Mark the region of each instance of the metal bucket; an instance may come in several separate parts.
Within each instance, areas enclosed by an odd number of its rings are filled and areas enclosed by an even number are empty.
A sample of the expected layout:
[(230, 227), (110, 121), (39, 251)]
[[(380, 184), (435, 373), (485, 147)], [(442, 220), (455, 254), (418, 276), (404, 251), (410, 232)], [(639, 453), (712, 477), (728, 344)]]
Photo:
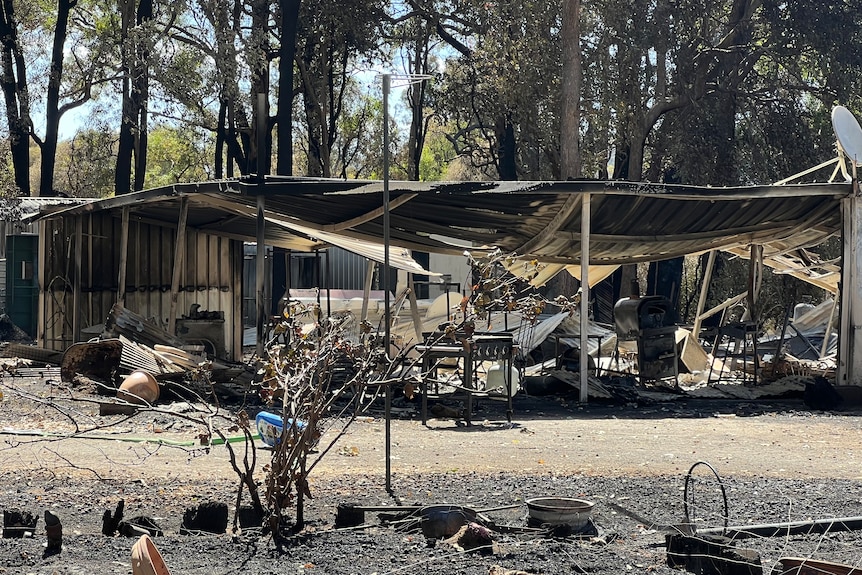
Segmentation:
[(589, 523), (595, 503), (587, 500), (562, 497), (541, 497), (526, 500), (530, 520), (532, 524), (569, 525), (576, 530), (584, 529)]

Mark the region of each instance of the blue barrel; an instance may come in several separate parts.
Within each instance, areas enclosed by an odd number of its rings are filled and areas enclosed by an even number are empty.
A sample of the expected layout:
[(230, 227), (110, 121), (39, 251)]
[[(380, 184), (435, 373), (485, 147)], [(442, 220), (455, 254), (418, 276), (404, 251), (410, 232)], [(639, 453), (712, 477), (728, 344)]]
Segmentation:
[[(256, 426), (259, 434), (263, 442), (269, 446), (276, 446), (280, 441), (284, 427), (284, 423), (282, 417), (276, 414), (262, 411), (257, 414), (256, 419)], [(305, 427), (306, 423), (300, 420), (298, 423), (298, 431), (301, 433)], [(293, 418), (287, 420), (289, 426), (293, 426)]]

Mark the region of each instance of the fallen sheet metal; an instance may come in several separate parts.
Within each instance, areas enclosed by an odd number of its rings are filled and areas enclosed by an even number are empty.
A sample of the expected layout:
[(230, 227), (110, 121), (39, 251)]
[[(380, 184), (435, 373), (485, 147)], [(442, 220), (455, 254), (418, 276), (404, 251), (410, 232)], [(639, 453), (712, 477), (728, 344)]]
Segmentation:
[(180, 347), (186, 344), (180, 338), (173, 336), (158, 326), (116, 302), (112, 308), (106, 321), (103, 338), (114, 338), (122, 335), (138, 343), (144, 344), (152, 348), (157, 344)]
[(84, 342), (71, 345), (63, 354), (61, 365), (61, 380), (68, 383), (77, 375), (83, 375), (104, 381), (110, 381), (114, 380), (120, 367), (123, 348), (123, 343), (117, 339), (90, 342)]

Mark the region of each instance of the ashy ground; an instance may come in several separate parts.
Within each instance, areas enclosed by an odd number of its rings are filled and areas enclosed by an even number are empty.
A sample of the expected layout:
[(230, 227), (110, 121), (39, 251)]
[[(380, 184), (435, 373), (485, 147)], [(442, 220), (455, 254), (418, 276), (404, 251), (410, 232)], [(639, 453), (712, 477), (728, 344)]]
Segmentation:
[[(533, 573), (680, 573), (667, 565), (664, 527), (682, 523), (686, 506), (699, 529), (862, 515), (862, 414), (851, 410), (833, 413), (808, 411), (800, 400), (739, 403), (684, 400), (637, 406), (579, 405), (569, 398), (516, 396), (514, 421), (507, 423), (501, 403), (483, 400), (470, 428), (450, 420), (430, 420), (425, 427), (414, 413), (390, 422), (390, 492), (386, 488), (386, 424), (377, 411), (357, 420), (314, 470), (310, 487), (314, 498), (305, 504), (307, 527), (277, 548), (271, 537), (253, 529), (217, 535), (180, 535), (183, 512), (204, 502), (235, 503), (237, 481), (223, 445), (205, 449), (195, 444), (199, 426), (170, 411), (182, 406), (168, 404), (133, 416), (99, 416), (96, 403), (69, 400), (68, 391), (55, 381), (6, 379), (1, 383), (5, 398), (0, 405), (0, 510), (26, 510), (40, 517), (32, 538), (0, 539), (0, 574), (57, 574), (131, 573), (130, 552), (134, 538), (102, 535), (102, 515), (124, 500), (126, 517), (149, 516), (165, 531), (155, 542), (174, 575), (285, 573), (364, 574), (486, 574), (517, 570)], [(495, 527), (493, 552), (466, 552), (440, 541), (428, 541), (412, 521), (385, 525), (377, 513), (366, 512), (364, 526), (335, 528), (338, 504), (367, 506), (457, 504), (476, 509), (509, 508), (485, 513)], [(767, 574), (780, 556), (809, 556), (862, 565), (862, 535), (852, 532), (746, 538), (735, 545), (757, 551)], [(576, 497), (595, 501), (592, 536), (527, 531), (526, 499), (544, 496)], [(56, 512), (63, 524), (63, 549), (58, 555), (45, 553), (44, 510)], [(66, 437), (76, 425), (101, 427), (83, 437)], [(270, 454), (260, 444), (257, 453), (259, 478)], [(685, 479), (696, 462), (709, 462), (694, 467), (687, 493)], [(157, 439), (174, 441), (177, 445), (151, 443)]]

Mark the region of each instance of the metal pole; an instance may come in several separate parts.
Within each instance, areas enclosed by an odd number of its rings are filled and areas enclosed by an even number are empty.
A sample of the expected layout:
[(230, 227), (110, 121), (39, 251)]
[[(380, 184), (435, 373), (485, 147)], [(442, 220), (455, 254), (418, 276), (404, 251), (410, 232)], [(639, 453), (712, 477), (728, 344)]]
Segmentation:
[[(389, 185), (389, 116), (388, 101), (392, 78), (392, 74), (382, 74), (383, 138), (383, 219), (384, 259), (382, 287), (384, 291), (384, 350), (386, 360), (391, 360), (390, 355), (390, 288), (390, 208)], [(385, 439), (386, 489), (391, 492), (391, 415), (392, 393), (390, 385), (385, 383)], [(407, 76), (411, 81), (427, 79), (427, 76), (415, 76)]]
[[(389, 189), (389, 154), (388, 99), (391, 81), (391, 75), (383, 74), (382, 80), (383, 130), (383, 208), (384, 262), (382, 286), (384, 291), (384, 348), (385, 358), (389, 360), (390, 342), (390, 301), (389, 286), (390, 238)], [(392, 392), (387, 382), (385, 390), (385, 486), (386, 490), (391, 492), (391, 417)]]
[(579, 374), (580, 388), (579, 402), (588, 403), (588, 368), (589, 356), (588, 352), (589, 330), (589, 279), (588, 275), (589, 271), (590, 215), (590, 193), (585, 193), (582, 198), (581, 211), (581, 274), (580, 329), (580, 370)]
[(390, 308), (390, 272), (389, 268), (390, 262), (390, 233), (389, 178), (390, 160), (389, 156), (388, 99), (391, 81), (391, 75), (385, 73), (382, 77), (383, 87), (382, 101), (383, 109), (383, 223), (384, 257), (384, 265), (382, 286), (384, 291), (384, 347), (387, 359), (389, 355), (391, 313)]
[(848, 322), (842, 325), (842, 331), (848, 336), (849, 344), (846, 355), (841, 362), (847, 367), (845, 385), (858, 385), (862, 379), (862, 341), (859, 331), (862, 326), (862, 298), (858, 289), (862, 267), (862, 244), (862, 193), (860, 193), (860, 183), (857, 177), (857, 164), (854, 158), (852, 165), (852, 195), (846, 200), (851, 222), (849, 231), (845, 228), (844, 235), (850, 235), (850, 250), (843, 259), (842, 284), (847, 286), (847, 292), (841, 294), (840, 304), (842, 309), (849, 307)]
[(802, 535), (852, 531), (862, 530), (862, 517), (854, 516), (792, 522), (709, 528), (696, 530), (696, 535), (722, 535), (732, 540), (756, 537), (785, 537), (791, 535)]
[(265, 309), (265, 258), (266, 254), (265, 235), (265, 199), (264, 195), (265, 183), (264, 168), (265, 164), (266, 144), (265, 130), (266, 126), (265, 109), (265, 95), (260, 93), (257, 100), (257, 131), (258, 139), (257, 162), (257, 191), (256, 206), (257, 210), (256, 227), (256, 330), (257, 337), (256, 350), (258, 357), (262, 358), (264, 353), (264, 344), (266, 316)]
[(256, 332), (257, 336), (256, 351), (258, 357), (262, 358), (264, 353), (265, 325), (266, 321), (265, 306), (265, 255), (266, 250), (265, 243), (265, 199), (261, 192), (256, 199), (256, 208), (257, 212), (256, 221), (256, 305)]

